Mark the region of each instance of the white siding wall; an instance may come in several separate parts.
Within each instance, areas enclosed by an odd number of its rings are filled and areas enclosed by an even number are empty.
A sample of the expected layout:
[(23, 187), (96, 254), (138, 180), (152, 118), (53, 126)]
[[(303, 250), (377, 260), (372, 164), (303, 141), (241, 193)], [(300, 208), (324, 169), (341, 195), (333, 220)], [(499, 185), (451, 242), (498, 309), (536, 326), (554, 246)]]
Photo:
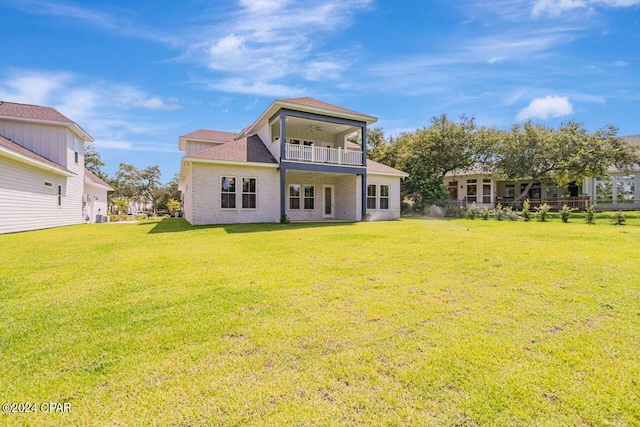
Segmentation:
[(73, 134), (65, 127), (52, 125), (36, 124), (6, 120), (0, 120), (0, 135), (1, 135), (38, 154), (66, 168), (68, 159), (66, 149), (69, 136), (73, 137)]
[(96, 223), (96, 215), (101, 214), (104, 222), (107, 214), (107, 190), (100, 186), (90, 183), (85, 182), (85, 187), (84, 191), (86, 200), (85, 215), (89, 217), (89, 223)]
[[(376, 193), (377, 200), (376, 203), (376, 209), (367, 209), (367, 213), (371, 215), (371, 220), (383, 220), (396, 219), (400, 218), (401, 206), (400, 181), (400, 177), (381, 175), (377, 175), (370, 173), (367, 176), (367, 185), (375, 184), (377, 186)], [(389, 185), (389, 210), (384, 210), (380, 209), (379, 196), (380, 198), (380, 190), (379, 186), (382, 184), (385, 185)]]
[[(268, 167), (255, 167), (240, 165), (221, 165), (197, 163), (193, 163), (191, 181), (193, 189), (192, 212), (186, 215), (187, 220), (194, 225), (205, 224), (215, 224), (261, 222), (278, 222), (280, 217), (279, 206), (280, 200), (279, 173), (276, 168)], [(237, 209), (233, 210), (221, 209), (221, 200), (220, 181), (222, 176), (233, 176), (237, 178), (237, 186), (236, 201)], [(257, 178), (257, 210), (247, 210), (241, 209), (241, 177), (250, 177)]]

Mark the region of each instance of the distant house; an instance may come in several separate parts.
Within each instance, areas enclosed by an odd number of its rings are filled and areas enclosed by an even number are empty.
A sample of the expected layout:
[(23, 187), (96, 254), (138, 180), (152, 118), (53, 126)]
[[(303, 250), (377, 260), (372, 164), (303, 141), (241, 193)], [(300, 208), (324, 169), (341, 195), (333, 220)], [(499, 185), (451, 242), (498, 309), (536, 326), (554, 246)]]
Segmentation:
[(0, 102), (0, 233), (14, 232), (78, 224), (85, 220), (83, 213), (83, 195), (85, 188), (84, 143), (93, 141), (92, 137), (77, 124), (53, 108), (7, 102)]
[(407, 173), (367, 159), (362, 146), (346, 140), (350, 136), (357, 133), (366, 147), (366, 128), (378, 120), (374, 117), (307, 97), (274, 101), (250, 126), (237, 133), (216, 131), (203, 129), (181, 136), (179, 140), (179, 149), (185, 152), (181, 166), (179, 187), (182, 192), (185, 218), (193, 224), (256, 222), (277, 222), (284, 214), (294, 221), (344, 220), (357, 221), (368, 213), (372, 219), (395, 219), (400, 217), (400, 181)]
[[(615, 209), (628, 210), (640, 209), (640, 168), (636, 165), (624, 172), (610, 167), (607, 177), (590, 177), (581, 182), (575, 182), (563, 187), (550, 180), (534, 182), (526, 196), (534, 206), (546, 203), (558, 209), (565, 205), (576, 208), (583, 209), (589, 204), (597, 204), (600, 209), (607, 210)], [(468, 206), (474, 203), (481, 207), (493, 207), (499, 203), (505, 206), (521, 207), (522, 201), (514, 201), (519, 194), (525, 190), (529, 181), (512, 181), (498, 178), (481, 168), (473, 168), (468, 170), (449, 173), (444, 180), (449, 189), (452, 202)], [(640, 135), (634, 135), (621, 137), (631, 145), (640, 147)]]
[(108, 191), (114, 191), (112, 187), (90, 171), (85, 168), (84, 192), (83, 201), (85, 221), (90, 223), (101, 222), (103, 221), (107, 214)]

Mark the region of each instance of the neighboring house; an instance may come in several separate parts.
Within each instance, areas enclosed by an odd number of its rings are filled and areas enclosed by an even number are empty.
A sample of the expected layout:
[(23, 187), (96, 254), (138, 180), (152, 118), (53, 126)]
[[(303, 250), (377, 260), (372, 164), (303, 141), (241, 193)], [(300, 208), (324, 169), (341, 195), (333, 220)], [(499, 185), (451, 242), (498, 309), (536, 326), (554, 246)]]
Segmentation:
[(274, 101), (258, 118), (255, 122), (237, 134), (210, 130), (200, 130), (179, 137), (179, 149), (185, 152), (181, 165), (180, 180), (185, 218), (192, 224), (256, 222), (277, 222), (285, 214), (293, 221), (360, 220), (366, 212), (373, 219), (397, 219), (400, 215), (400, 179), (408, 174), (382, 164), (366, 159), (366, 152), (358, 145), (347, 141), (348, 136), (359, 132), (365, 147), (367, 127), (378, 120), (374, 117), (306, 97)]
[(94, 141), (80, 126), (53, 108), (0, 101), (0, 233), (15, 232), (83, 223), (84, 157), (84, 142)]
[[(614, 168), (609, 169), (609, 177), (592, 177), (578, 183), (573, 183), (564, 187), (560, 187), (552, 181), (534, 182), (527, 195), (533, 207), (545, 203), (558, 209), (565, 205), (583, 210), (589, 204), (597, 204), (600, 209), (607, 210), (620, 209), (625, 210), (640, 209), (640, 168), (636, 165), (625, 171), (620, 171)], [(459, 171), (447, 174), (444, 179), (444, 184), (450, 189), (451, 201), (464, 206), (468, 206), (475, 202), (480, 207), (494, 207), (498, 202), (504, 206), (514, 206), (521, 209), (522, 201), (514, 202), (515, 198), (525, 189), (529, 181), (510, 181), (494, 177), (490, 173), (479, 168), (473, 168), (466, 171)], [(634, 135), (621, 137), (631, 145), (640, 146), (640, 135)]]
[(106, 217), (107, 219), (107, 211), (108, 191), (113, 191), (114, 189), (100, 178), (87, 169), (84, 170), (84, 194), (83, 198), (84, 216), (86, 222), (90, 223), (103, 222)]

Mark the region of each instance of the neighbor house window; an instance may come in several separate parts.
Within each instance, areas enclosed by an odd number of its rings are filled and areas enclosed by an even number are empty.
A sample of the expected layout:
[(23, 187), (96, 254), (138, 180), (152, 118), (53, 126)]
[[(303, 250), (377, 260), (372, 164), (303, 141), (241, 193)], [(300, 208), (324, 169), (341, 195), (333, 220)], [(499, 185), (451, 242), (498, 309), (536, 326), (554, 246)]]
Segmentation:
[(467, 182), (467, 202), (475, 202), (477, 199), (477, 180), (475, 179), (468, 179)]
[(63, 186), (59, 185), (57, 187), (57, 202), (58, 206), (61, 206), (62, 202), (62, 187)]
[(613, 204), (613, 183), (611, 178), (602, 177), (604, 178), (596, 178), (595, 181), (596, 199), (596, 203), (603, 204)]
[(627, 176), (616, 176), (616, 203), (620, 204), (633, 203), (635, 202), (635, 175), (629, 175)]
[(380, 185), (380, 200), (379, 204), (381, 210), (388, 210), (389, 208), (389, 185)]
[(256, 209), (256, 178), (242, 178), (242, 209)]
[(298, 184), (291, 184), (289, 187), (289, 209), (293, 210), (297, 210), (300, 209), (300, 185)]
[(554, 183), (547, 183), (546, 188), (546, 197), (549, 198), (557, 198), (558, 196), (558, 189), (556, 184)]
[(367, 186), (367, 209), (370, 209), (375, 210), (377, 205), (376, 206), (377, 188), (375, 184), (371, 184)]
[(515, 184), (506, 184), (505, 187), (505, 197), (509, 198), (510, 197), (515, 197)]
[(312, 185), (305, 185), (304, 188), (304, 209), (308, 210), (312, 210), (315, 209), (315, 187)]
[(223, 176), (221, 179), (221, 209), (236, 209), (236, 178)]
[(483, 203), (491, 203), (491, 180), (489, 179), (483, 179)]

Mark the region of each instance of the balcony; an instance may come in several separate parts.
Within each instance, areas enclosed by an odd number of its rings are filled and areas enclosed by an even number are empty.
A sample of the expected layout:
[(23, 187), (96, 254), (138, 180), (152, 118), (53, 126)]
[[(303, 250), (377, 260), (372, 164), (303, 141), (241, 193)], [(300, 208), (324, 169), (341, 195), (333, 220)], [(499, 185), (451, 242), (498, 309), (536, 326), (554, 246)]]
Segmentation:
[(362, 151), (357, 151), (345, 150), (341, 148), (329, 148), (323, 147), (291, 144), (287, 143), (285, 146), (285, 159), (292, 161), (300, 161), (304, 162), (353, 166), (363, 166), (363, 155)]

